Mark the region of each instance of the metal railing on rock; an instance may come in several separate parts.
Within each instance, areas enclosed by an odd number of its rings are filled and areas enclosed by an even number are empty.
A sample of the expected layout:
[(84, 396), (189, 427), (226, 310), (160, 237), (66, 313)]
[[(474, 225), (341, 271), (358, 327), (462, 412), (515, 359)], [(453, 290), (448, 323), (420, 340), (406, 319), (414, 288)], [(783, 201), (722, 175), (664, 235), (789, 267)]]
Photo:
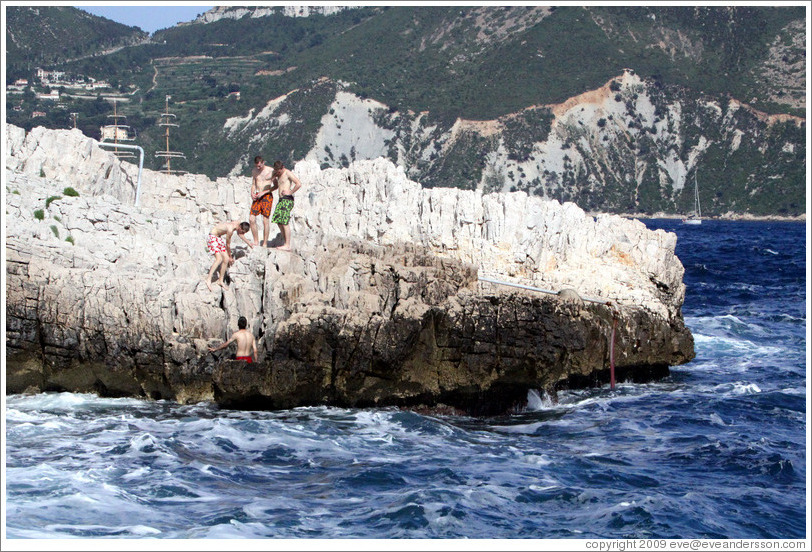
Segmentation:
[[(609, 340), (610, 381), (610, 387), (613, 391), (616, 385), (615, 376), (615, 357), (614, 353), (615, 345), (616, 331), (618, 319), (618, 314), (614, 304), (610, 301), (595, 298), (583, 297), (578, 295), (583, 301), (587, 301), (602, 304), (610, 307), (613, 317), (611, 333)], [(519, 288), (532, 291), (555, 295), (560, 295), (560, 292), (516, 283), (501, 281), (483, 277), (478, 277), (479, 281), (495, 284)]]
[(139, 204), (141, 185), (141, 178), (143, 166), (144, 154), (143, 148), (137, 145), (118, 144), (101, 142), (97, 145), (110, 147), (132, 149), (137, 149), (139, 152), (139, 166), (136, 191), (135, 204), (136, 208)]
[[(495, 284), (508, 286), (555, 295), (559, 295), (560, 292), (535, 287), (521, 284), (496, 280), (482, 277), (478, 277), (479, 281)], [(612, 305), (611, 301), (595, 298), (585, 297), (578, 295), (582, 300), (607, 305)]]

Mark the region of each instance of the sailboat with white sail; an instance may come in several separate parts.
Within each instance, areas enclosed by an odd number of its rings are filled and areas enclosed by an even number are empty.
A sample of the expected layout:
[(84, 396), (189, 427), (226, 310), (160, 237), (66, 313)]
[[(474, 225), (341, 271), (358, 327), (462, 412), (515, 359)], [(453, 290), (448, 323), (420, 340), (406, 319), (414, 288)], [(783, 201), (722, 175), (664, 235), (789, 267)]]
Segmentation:
[(695, 174), (695, 189), (694, 198), (695, 200), (694, 211), (686, 217), (682, 219), (682, 224), (697, 225), (701, 225), (702, 221), (701, 216), (701, 208), (699, 199), (697, 178), (696, 177), (696, 171)]

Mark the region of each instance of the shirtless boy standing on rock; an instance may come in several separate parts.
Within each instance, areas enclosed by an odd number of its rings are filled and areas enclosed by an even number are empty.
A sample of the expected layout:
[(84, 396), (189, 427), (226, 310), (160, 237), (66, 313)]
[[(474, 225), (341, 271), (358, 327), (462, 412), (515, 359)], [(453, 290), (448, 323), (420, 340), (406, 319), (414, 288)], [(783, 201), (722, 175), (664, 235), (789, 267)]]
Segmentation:
[(237, 347), (235, 360), (241, 360), (250, 363), (257, 361), (257, 351), (256, 342), (253, 334), (246, 329), (247, 325), (247, 319), (242, 315), (238, 320), (238, 331), (234, 332), (228, 341), (217, 347), (209, 347), (210, 353), (224, 348), (236, 341)]
[(245, 238), (245, 234), (250, 230), (250, 226), (248, 222), (231, 221), (232, 222), (221, 222), (215, 225), (207, 236), (207, 247), (209, 252), (214, 255), (215, 259), (212, 265), (205, 281), (209, 291), (212, 291), (212, 286), (211, 279), (216, 269), (220, 266), (220, 271), (219, 278), (217, 282), (223, 289), (228, 289), (224, 283), (224, 279), (227, 269), (234, 261), (231, 251), (231, 237), (234, 232), (250, 247), (254, 245)]
[[(271, 223), (269, 219), (271, 215), (273, 203), (273, 197), (271, 192), (277, 188), (273, 181), (274, 170), (264, 164), (264, 159), (260, 156), (254, 157), (254, 169), (252, 169), (252, 182), (251, 191), (252, 203), (249, 215), (249, 222), (254, 241), (253, 245), (263, 245), (267, 247)], [(261, 214), (263, 218), (263, 242), (258, 242), (258, 230), (256, 220), (257, 214)]]
[(302, 185), (298, 178), (289, 169), (285, 168), (281, 161), (275, 161), (274, 166), (273, 177), (279, 190), (280, 198), (273, 215), (272, 222), (277, 223), (284, 238), (284, 244), (275, 248), (279, 250), (287, 251), (291, 250), (290, 242), (291, 238), (289, 224), (292, 209), (294, 205), (294, 198), (293, 194), (300, 189)]

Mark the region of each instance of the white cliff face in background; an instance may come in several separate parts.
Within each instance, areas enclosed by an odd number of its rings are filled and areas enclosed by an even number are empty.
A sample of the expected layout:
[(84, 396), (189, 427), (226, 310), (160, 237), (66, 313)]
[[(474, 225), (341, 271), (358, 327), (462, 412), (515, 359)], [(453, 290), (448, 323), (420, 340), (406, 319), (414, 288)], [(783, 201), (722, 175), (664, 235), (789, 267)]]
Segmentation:
[(398, 112), (377, 101), (360, 98), (351, 92), (351, 84), (321, 78), (300, 90), (293, 90), (224, 123), (223, 136), (241, 152), (228, 176), (247, 175), (254, 154), (268, 151), (289, 164), (293, 158), (317, 162), (322, 167), (346, 168), (351, 162), (386, 158), (404, 169), (406, 176), (428, 188), (451, 187), (492, 192), (522, 191), (530, 195), (561, 202), (572, 201), (590, 212), (667, 213), (684, 212), (686, 183), (691, 191), (696, 178), (704, 194), (723, 203), (731, 199), (714, 192), (716, 180), (731, 155), (742, 156), (741, 147), (751, 150), (749, 195), (761, 193), (754, 167), (768, 165), (771, 177), (795, 189), (796, 167), (793, 153), (803, 147), (799, 133), (789, 125), (778, 129), (784, 143), (771, 138), (770, 125), (791, 122), (799, 130), (803, 125), (803, 119), (762, 114), (732, 99), (723, 103), (670, 91), (627, 70), (602, 86), (569, 99), (560, 104), (535, 106), (492, 120), (442, 120), (429, 113)]
[[(505, 127), (502, 120), (484, 121), (459, 120), (445, 132), (440, 132), (418, 114), (407, 136), (380, 127), (374, 116), (376, 110), (389, 111), (386, 105), (370, 100), (364, 100), (339, 88), (329, 113), (324, 116), (314, 146), (304, 158), (337, 166), (355, 160), (369, 160), (387, 156), (389, 141), (394, 142), (398, 155), (397, 163), (414, 176), (413, 164), (436, 158), (439, 143), (441, 155), (451, 149), (466, 132), (485, 138), (496, 136), (500, 142), (493, 151), (488, 153), (480, 182), (476, 183), (479, 189), (485, 189), (488, 182), (498, 181), (502, 183), (498, 190), (506, 192), (515, 189), (539, 189), (543, 198), (557, 199), (561, 197), (565, 171), (581, 171), (586, 161), (581, 151), (589, 152), (589, 156), (607, 159), (618, 145), (637, 138), (649, 128), (655, 128), (668, 144), (662, 149), (674, 151), (659, 167), (663, 184), (672, 184), (674, 191), (683, 188), (688, 167), (675, 153), (680, 150), (680, 116), (678, 105), (662, 118), (655, 115), (655, 108), (641, 79), (632, 73), (625, 72), (614, 80), (614, 90), (609, 84), (572, 98), (561, 104), (544, 106), (552, 110), (554, 117), (551, 131), (547, 139), (534, 143), (526, 160), (513, 159), (500, 136)], [(638, 166), (635, 178), (645, 172), (646, 166)], [(571, 147), (576, 142), (581, 148)]]
[[(292, 168), (305, 186), (297, 196), (291, 225), (294, 249), (311, 250), (334, 237), (386, 245), (402, 242), (422, 244), (440, 255), (460, 259), (478, 266), (480, 275), (556, 291), (569, 287), (587, 296), (645, 308), (668, 319), (676, 315), (684, 297), (683, 267), (674, 254), (676, 235), (648, 229), (640, 222), (606, 214), (593, 218), (573, 204), (531, 197), (522, 192), (485, 194), (457, 189), (425, 189), (407, 178), (403, 169), (384, 159), (354, 162), (349, 168), (320, 170), (316, 161), (302, 161)], [(94, 262), (114, 275), (124, 272), (134, 281), (145, 279), (173, 288), (182, 314), (174, 325), (193, 325), (217, 316), (217, 294), (201, 291), (201, 280), (213, 260), (205, 249), (205, 236), (216, 221), (248, 219), (250, 178), (246, 176), (212, 179), (199, 175), (171, 176), (145, 169), (141, 179), (140, 207), (134, 205), (138, 166), (118, 160), (77, 131), (32, 130), (26, 137), (21, 129), (7, 125), (6, 190), (7, 237), (19, 244), (34, 240), (48, 249), (51, 262), (75, 267), (81, 258), (90, 279), (94, 278)], [(279, 252), (266, 249), (248, 250), (235, 235), (233, 243), (245, 250), (230, 271), (241, 282), (238, 291), (227, 295), (228, 301), (252, 304), (262, 300), (262, 289), (251, 289), (252, 274), (279, 272)], [(81, 196), (65, 197), (63, 189), (71, 185)], [(667, 299), (658, 290), (655, 281), (669, 286)], [(42, 209), (42, 221), (34, 214)], [(65, 242), (69, 235), (75, 245)], [(51, 196), (60, 196), (46, 205)]]
[[(268, 128), (277, 128), (284, 127), (290, 120), (289, 114), (284, 112), (276, 114), (278, 110), (288, 96), (284, 95), (270, 100), (259, 113), (255, 114), (253, 108), (245, 117), (233, 117), (226, 120), (223, 130), (229, 138), (236, 133), (245, 133), (251, 136), (248, 142), (248, 150), (253, 151), (257, 143), (261, 142), (264, 133), (268, 132)], [(228, 174), (229, 177), (236, 176), (249, 172), (253, 166), (253, 156), (249, 153), (244, 153), (239, 161)]]
[[(656, 83), (645, 81), (628, 70), (598, 88), (571, 98), (560, 104), (537, 106), (493, 120), (457, 120), (449, 126), (443, 126), (426, 113), (400, 113), (372, 100), (363, 100), (352, 94), (344, 83), (335, 83), (335, 97), (304, 159), (318, 161), (322, 166), (345, 167), (351, 162), (386, 157), (402, 167), (410, 178), (430, 187), (445, 186), (503, 192), (518, 191), (562, 202), (576, 197), (580, 206), (593, 210), (636, 212), (650, 210), (654, 195), (663, 199), (655, 203), (670, 213), (669, 206), (676, 203), (686, 185), (693, 186), (693, 178), (708, 156), (733, 155), (745, 140), (765, 140), (760, 126), (789, 121), (800, 127), (804, 121), (798, 117), (764, 115), (731, 99), (723, 106), (712, 100), (682, 99), (673, 93), (668, 101)], [(740, 108), (747, 111), (742, 122), (731, 120)], [(780, 150), (788, 153), (798, 148), (789, 142)], [(742, 129), (735, 126), (760, 121)], [(273, 141), (267, 137), (267, 147), (273, 148)], [(648, 208), (639, 204), (645, 196)]]
[(199, 15), (192, 23), (211, 23), (223, 19), (240, 19), (244, 17), (259, 18), (274, 15), (280, 13), (285, 16), (290, 17), (306, 17), (317, 14), (322, 15), (331, 15), (346, 9), (351, 9), (350, 7), (332, 6), (294, 6), (260, 7), (218, 6)]
[(345, 91), (339, 90), (327, 114), (322, 117), (322, 125), (316, 137), (315, 145), (305, 158), (319, 163), (323, 162), (332, 166), (342, 162), (346, 163), (359, 159), (373, 159), (386, 156), (388, 148), (387, 142), (395, 136), (394, 131), (381, 128), (375, 123), (374, 115), (377, 110), (386, 109), (385, 105), (371, 99), (362, 99)]

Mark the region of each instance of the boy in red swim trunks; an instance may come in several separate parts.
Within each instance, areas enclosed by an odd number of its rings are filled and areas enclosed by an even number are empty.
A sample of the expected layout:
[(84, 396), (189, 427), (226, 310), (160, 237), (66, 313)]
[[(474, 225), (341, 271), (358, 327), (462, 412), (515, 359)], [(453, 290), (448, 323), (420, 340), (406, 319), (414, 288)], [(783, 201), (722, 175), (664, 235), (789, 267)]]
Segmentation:
[(224, 279), (227, 269), (234, 261), (231, 251), (231, 236), (235, 231), (240, 237), (249, 247), (254, 247), (244, 236), (250, 229), (249, 223), (236, 221), (230, 222), (222, 222), (215, 225), (207, 237), (207, 246), (209, 253), (213, 254), (215, 258), (205, 281), (209, 291), (212, 291), (212, 285), (211, 280), (215, 271), (220, 266), (220, 274), (217, 283), (224, 289), (228, 289), (224, 283)]
[[(254, 157), (254, 168), (252, 171), (252, 182), (251, 191), (252, 203), (249, 214), (249, 222), (254, 241), (253, 245), (263, 245), (267, 247), (270, 229), (270, 220), (273, 204), (273, 199), (272, 192), (278, 187), (273, 180), (274, 170), (264, 164), (264, 159), (260, 156)], [(263, 218), (263, 241), (258, 243), (258, 230), (256, 221), (256, 217), (261, 214)]]
[(238, 320), (238, 331), (234, 332), (228, 341), (217, 347), (209, 347), (210, 353), (224, 348), (236, 341), (237, 348), (235, 360), (242, 360), (249, 363), (254, 363), (257, 359), (257, 351), (255, 339), (251, 332), (246, 329), (247, 325), (247, 319), (242, 315)]

